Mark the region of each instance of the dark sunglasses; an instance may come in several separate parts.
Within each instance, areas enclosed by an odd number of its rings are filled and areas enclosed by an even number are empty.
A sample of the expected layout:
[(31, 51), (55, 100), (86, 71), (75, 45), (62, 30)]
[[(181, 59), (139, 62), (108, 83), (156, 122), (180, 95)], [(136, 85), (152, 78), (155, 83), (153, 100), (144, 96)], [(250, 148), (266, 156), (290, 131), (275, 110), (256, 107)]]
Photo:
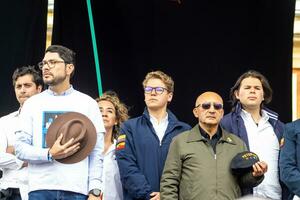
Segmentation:
[(212, 104), (215, 110), (220, 110), (224, 107), (223, 106), (221, 103), (209, 102), (204, 102), (206, 103), (199, 104), (194, 108), (198, 108), (200, 106), (203, 108), (201, 109), (207, 110), (211, 108), (211, 106)]

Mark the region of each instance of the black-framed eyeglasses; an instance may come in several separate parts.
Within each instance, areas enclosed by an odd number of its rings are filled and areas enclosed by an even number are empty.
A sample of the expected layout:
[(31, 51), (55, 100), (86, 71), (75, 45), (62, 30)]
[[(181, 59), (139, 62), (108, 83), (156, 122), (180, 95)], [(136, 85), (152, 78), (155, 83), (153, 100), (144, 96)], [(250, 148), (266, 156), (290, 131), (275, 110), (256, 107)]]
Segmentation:
[(148, 86), (144, 88), (144, 92), (147, 94), (151, 94), (153, 90), (154, 90), (156, 94), (161, 94), (166, 90), (167, 91), (169, 90), (163, 87), (152, 87)]
[(201, 106), (202, 109), (206, 110), (210, 109), (212, 105), (213, 105), (213, 106), (215, 110), (219, 110), (223, 109), (223, 105), (221, 103), (211, 102), (204, 102), (206, 103), (199, 104), (194, 108), (197, 108)]
[(57, 63), (64, 63), (68, 64), (64, 61), (56, 60), (50, 60), (46, 61), (42, 61), (38, 63), (38, 66), (41, 71), (42, 69), (45, 65), (49, 65), (48, 66), (50, 69), (55, 67)]

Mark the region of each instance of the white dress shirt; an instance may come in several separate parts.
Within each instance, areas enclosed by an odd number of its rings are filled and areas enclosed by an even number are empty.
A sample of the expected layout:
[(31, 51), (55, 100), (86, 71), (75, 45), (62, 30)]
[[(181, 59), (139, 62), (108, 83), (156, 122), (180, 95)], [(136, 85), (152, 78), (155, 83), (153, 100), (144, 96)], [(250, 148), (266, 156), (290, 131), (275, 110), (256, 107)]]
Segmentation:
[(300, 196), (299, 198), (296, 194), (293, 198), (293, 200), (300, 200)]
[(19, 160), (14, 154), (6, 153), (6, 148), (9, 146), (14, 146), (15, 142), (15, 130), (19, 122), (19, 110), (14, 112), (1, 118), (0, 119), (0, 167), (3, 172), (3, 176), (0, 180), (0, 189), (15, 188), (19, 188), (23, 200), (28, 198), (28, 171), (27, 167), (23, 168), (22, 169), (23, 161)]
[(241, 117), (243, 118), (244, 122), (247, 132), (250, 150), (258, 155), (261, 161), (265, 161), (268, 165), (268, 170), (265, 174), (265, 177), (262, 183), (253, 189), (254, 196), (257, 196), (274, 199), (281, 199), (281, 187), (279, 181), (278, 161), (279, 151), (279, 143), (276, 135), (271, 125), (268, 120), (269, 118), (267, 114), (262, 109), (262, 116), (257, 125), (250, 114), (244, 110), (241, 113)]
[(108, 150), (104, 155), (103, 170), (103, 200), (123, 200), (123, 193), (119, 170), (117, 162), (115, 153), (115, 149), (116, 141), (113, 142), (115, 143), (111, 145)]
[(150, 120), (157, 135), (159, 139), (160, 143), (161, 143), (164, 135), (166, 131), (168, 124), (168, 114), (166, 114), (166, 116), (162, 119), (160, 123), (158, 123), (158, 120), (154, 117), (150, 115)]

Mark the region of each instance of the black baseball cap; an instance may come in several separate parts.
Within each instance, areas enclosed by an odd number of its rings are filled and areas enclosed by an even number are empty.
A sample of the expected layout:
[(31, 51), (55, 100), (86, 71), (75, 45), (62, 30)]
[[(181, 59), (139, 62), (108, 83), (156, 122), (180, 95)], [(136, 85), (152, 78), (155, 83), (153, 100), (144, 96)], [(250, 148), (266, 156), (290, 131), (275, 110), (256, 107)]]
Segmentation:
[(233, 159), (232, 159), (230, 167), (233, 174), (238, 175), (242, 175), (251, 171), (253, 171), (253, 170), (252, 166), (259, 161), (259, 159), (258, 155), (250, 151), (246, 151), (238, 153)]

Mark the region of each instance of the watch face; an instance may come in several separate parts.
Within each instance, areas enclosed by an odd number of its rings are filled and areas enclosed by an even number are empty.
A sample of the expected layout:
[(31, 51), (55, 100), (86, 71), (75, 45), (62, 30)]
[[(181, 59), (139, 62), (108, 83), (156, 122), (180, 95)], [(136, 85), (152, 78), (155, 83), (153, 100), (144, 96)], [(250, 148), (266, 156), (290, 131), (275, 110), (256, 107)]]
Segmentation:
[(101, 192), (102, 191), (98, 189), (94, 189), (91, 191), (91, 195), (92, 194), (97, 197), (100, 196)]

